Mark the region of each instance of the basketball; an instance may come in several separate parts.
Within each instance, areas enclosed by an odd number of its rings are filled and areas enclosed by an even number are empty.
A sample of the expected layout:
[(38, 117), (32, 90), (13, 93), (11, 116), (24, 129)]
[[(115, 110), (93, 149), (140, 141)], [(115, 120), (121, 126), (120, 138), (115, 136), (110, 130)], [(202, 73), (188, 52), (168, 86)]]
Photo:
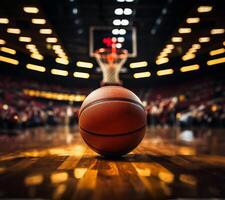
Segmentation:
[(143, 106), (141, 101), (134, 93), (129, 90), (119, 86), (106, 86), (98, 89), (89, 94), (83, 103), (80, 109), (79, 114), (79, 127), (81, 135), (86, 143), (91, 149), (100, 154), (106, 156), (120, 156), (126, 154), (134, 149), (142, 140), (145, 134), (146, 122), (146, 114)]

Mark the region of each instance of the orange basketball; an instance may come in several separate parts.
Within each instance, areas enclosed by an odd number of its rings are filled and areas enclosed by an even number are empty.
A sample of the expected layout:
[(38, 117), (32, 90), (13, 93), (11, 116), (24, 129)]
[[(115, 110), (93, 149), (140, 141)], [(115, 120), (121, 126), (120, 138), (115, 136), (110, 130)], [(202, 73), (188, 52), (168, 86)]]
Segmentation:
[(79, 124), (80, 132), (84, 140), (91, 149), (100, 154), (107, 156), (119, 156), (127, 153), (134, 149), (140, 143), (143, 138), (145, 133), (146, 123), (146, 114), (143, 106), (141, 101), (134, 93), (129, 90), (119, 86), (106, 86), (98, 89), (89, 94), (83, 103), (80, 109), (79, 116)]

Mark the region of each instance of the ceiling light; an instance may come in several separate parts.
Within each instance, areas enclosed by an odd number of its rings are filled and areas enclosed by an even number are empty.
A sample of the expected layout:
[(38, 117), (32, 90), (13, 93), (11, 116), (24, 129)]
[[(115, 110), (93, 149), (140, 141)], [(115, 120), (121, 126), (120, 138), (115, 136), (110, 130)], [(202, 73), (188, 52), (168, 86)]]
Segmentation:
[(72, 14), (78, 14), (78, 9), (77, 8), (73, 8), (72, 12), (74, 13)]
[(91, 76), (87, 73), (79, 72), (74, 72), (73, 76), (79, 78), (83, 78), (87, 79)]
[(173, 44), (169, 44), (165, 46), (167, 47), (165, 48), (170, 49), (174, 49), (174, 45)]
[(51, 73), (54, 75), (67, 76), (68, 76), (68, 71), (64, 70), (55, 69), (51, 69)]
[(191, 28), (179, 28), (178, 32), (181, 34), (187, 33), (191, 33)]
[(125, 16), (126, 15), (131, 15), (132, 13), (132, 9), (128, 8), (125, 8), (123, 12)]
[(41, 72), (45, 72), (46, 70), (46, 68), (42, 66), (31, 64), (27, 64), (26, 67), (28, 69)]
[(193, 43), (192, 48), (196, 49), (200, 49), (201, 47), (201, 45), (199, 44), (194, 44)]
[(152, 76), (151, 75), (151, 73), (149, 72), (138, 72), (140, 73), (136, 73), (132, 76), (135, 76), (133, 77), (137, 79), (138, 78), (144, 78)]
[(44, 58), (41, 54), (37, 53), (39, 54), (35, 53), (32, 53), (31, 56), (31, 58), (39, 60), (43, 60)]
[(162, 59), (157, 59), (156, 62), (157, 65), (163, 64), (169, 62), (169, 59), (167, 58), (160, 58)]
[(32, 38), (31, 40), (31, 37), (27, 37), (21, 36), (20, 38), (19, 36), (19, 41), (22, 42), (31, 42)]
[(40, 34), (52, 34), (52, 29), (40, 29)]
[(157, 75), (160, 76), (169, 75), (174, 73), (174, 70), (172, 69), (163, 69), (165, 70), (161, 70), (157, 71)]
[(53, 37), (48, 37), (47, 39), (46, 37), (46, 42), (51, 43), (56, 43), (58, 41), (57, 38)]
[(123, 13), (123, 9), (122, 8), (118, 8), (114, 10), (114, 13), (117, 15), (122, 15)]
[(224, 29), (212, 29), (211, 32), (211, 34), (223, 34), (225, 31)]
[(56, 58), (55, 61), (60, 64), (68, 65), (69, 63), (70, 62), (66, 59), (62, 58)]
[(117, 40), (118, 42), (123, 43), (125, 40), (125, 38), (123, 37), (118, 37)]
[(189, 60), (195, 58), (195, 55), (190, 53), (185, 55), (182, 57), (183, 62), (184, 61)]
[(40, 10), (36, 7), (25, 7), (23, 8), (24, 12), (29, 13), (38, 13), (39, 11)]
[(0, 45), (2, 45), (6, 44), (6, 41), (2, 39), (0, 39)]
[(219, 58), (207, 61), (207, 65), (211, 66), (212, 65), (220, 64), (225, 62), (225, 57), (221, 57), (223, 58)]
[(54, 50), (63, 48), (60, 46), (62, 45), (53, 45), (52, 48)]
[(88, 62), (78, 61), (77, 60), (76, 64), (78, 67), (87, 68), (93, 68), (93, 64)]
[(120, 29), (119, 32), (120, 35), (125, 35), (126, 34), (126, 30), (124, 29)]
[(183, 41), (182, 37), (172, 37), (171, 41), (174, 42), (182, 42)]
[(16, 54), (16, 51), (13, 49), (5, 47), (1, 47), (0, 50), (3, 52), (8, 53), (14, 55)]
[(7, 18), (0, 18), (0, 24), (8, 24), (9, 23), (9, 19)]
[(140, 62), (130, 63), (130, 68), (138, 68), (145, 67), (149, 64), (148, 63), (147, 61), (144, 61)]
[(0, 56), (0, 61), (11, 64), (16, 65), (20, 64), (19, 63), (19, 61), (15, 59), (9, 58), (4, 56)]
[(168, 54), (165, 52), (161, 52), (159, 56), (157, 57), (166, 57)]
[(213, 7), (211, 6), (202, 6), (198, 7), (197, 11), (200, 13), (210, 12), (211, 11)]
[(113, 35), (118, 35), (120, 31), (118, 30), (120, 29), (113, 29), (112, 32)]
[(172, 52), (172, 50), (170, 49), (164, 48), (166, 49), (163, 49), (162, 53), (167, 53), (167, 54)]
[(16, 28), (8, 28), (7, 31), (8, 33), (15, 34), (20, 34), (21, 33), (20, 29)]
[(201, 67), (197, 64), (193, 64), (195, 65), (184, 66), (180, 68), (180, 71), (183, 72), (187, 72), (197, 70)]
[(200, 22), (200, 18), (198, 17), (194, 17), (192, 18), (187, 18), (186, 22), (189, 24), (195, 23), (199, 23)]
[(223, 48), (219, 48), (221, 49), (218, 49), (210, 51), (210, 53), (208, 53), (212, 56), (225, 53), (225, 49)]
[(197, 49), (193, 48), (190, 48), (187, 53), (187, 54), (191, 54), (197, 52)]
[(27, 44), (26, 47), (28, 49), (36, 49), (36, 45), (32, 44)]
[(37, 18), (33, 18), (32, 21), (33, 24), (45, 24), (46, 22), (46, 20), (45, 19)]
[(200, 37), (199, 40), (200, 44), (201, 43), (209, 42), (210, 40), (210, 38), (208, 37)]
[(113, 19), (113, 25), (118, 26), (120, 25), (120, 20), (119, 19), (115, 19), (114, 21)]
[(126, 26), (130, 23), (129, 22), (127, 19), (122, 19), (121, 21), (121, 25)]
[(117, 43), (116, 46), (116, 48), (120, 49), (121, 47), (122, 49), (122, 44), (121, 43)]

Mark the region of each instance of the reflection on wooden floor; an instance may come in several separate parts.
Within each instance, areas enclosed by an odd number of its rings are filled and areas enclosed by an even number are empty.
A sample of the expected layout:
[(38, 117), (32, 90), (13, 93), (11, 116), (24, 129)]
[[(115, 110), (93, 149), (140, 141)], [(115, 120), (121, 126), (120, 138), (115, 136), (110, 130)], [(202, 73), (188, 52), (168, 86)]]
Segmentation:
[(182, 132), (178, 129), (149, 129), (144, 140), (139, 147), (129, 154), (120, 159), (114, 160), (108, 160), (98, 155), (92, 151), (85, 145), (77, 132), (76, 128), (72, 129), (60, 127), (46, 129), (42, 128), (38, 128), (24, 132), (14, 136), (4, 135), (0, 135), (1, 150), (0, 159), (0, 199), (10, 198), (67, 199), (92, 199), (96, 200), (137, 199), (159, 199), (176, 198), (180, 197), (185, 198), (209, 198), (225, 197), (225, 149), (224, 130), (218, 130), (190, 131)]

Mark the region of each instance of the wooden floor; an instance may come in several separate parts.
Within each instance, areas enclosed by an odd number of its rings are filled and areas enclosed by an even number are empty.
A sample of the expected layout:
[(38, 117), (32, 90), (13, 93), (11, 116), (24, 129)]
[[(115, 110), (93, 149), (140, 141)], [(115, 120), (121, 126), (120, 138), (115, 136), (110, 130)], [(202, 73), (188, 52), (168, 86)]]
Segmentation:
[(76, 128), (70, 129), (67, 127), (59, 127), (55, 128), (37, 128), (24, 131), (20, 133), (16, 133), (12, 131), (9, 135), (0, 134), (0, 199), (85, 199), (101, 200), (164, 199), (189, 198), (225, 198), (225, 130), (202, 130), (198, 129), (193, 131), (188, 130), (182, 131), (177, 128), (149, 128), (145, 138), (139, 147), (129, 154), (120, 159), (112, 160), (106, 159), (98, 155), (89, 149), (83, 142)]

